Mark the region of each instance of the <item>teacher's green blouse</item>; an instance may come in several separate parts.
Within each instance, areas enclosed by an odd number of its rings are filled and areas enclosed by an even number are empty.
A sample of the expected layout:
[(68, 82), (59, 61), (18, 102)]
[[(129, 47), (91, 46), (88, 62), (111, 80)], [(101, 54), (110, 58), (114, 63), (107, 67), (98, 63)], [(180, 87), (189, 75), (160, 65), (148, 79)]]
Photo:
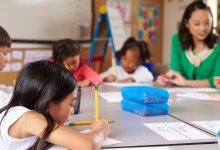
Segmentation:
[(170, 69), (173, 70), (177, 71), (188, 80), (199, 80), (208, 79), (209, 83), (210, 83), (210, 87), (216, 87), (214, 86), (213, 77), (216, 76), (220, 76), (220, 41), (218, 41), (213, 50), (214, 50), (206, 59), (201, 62), (199, 66), (195, 67), (188, 59), (182, 47), (177, 33), (172, 38), (171, 58), (170, 65)]

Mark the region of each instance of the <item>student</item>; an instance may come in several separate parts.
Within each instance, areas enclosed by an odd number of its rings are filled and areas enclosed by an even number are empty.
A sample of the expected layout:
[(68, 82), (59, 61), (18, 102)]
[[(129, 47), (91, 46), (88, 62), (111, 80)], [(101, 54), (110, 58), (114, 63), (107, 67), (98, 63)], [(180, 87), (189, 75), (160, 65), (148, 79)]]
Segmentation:
[(157, 83), (163, 86), (172, 85), (198, 87), (214, 87), (213, 76), (220, 76), (220, 44), (218, 36), (213, 33), (213, 17), (210, 9), (207, 4), (200, 0), (197, 0), (188, 5), (184, 13), (178, 30), (178, 34), (175, 34), (172, 39), (171, 60), (170, 65), (170, 69), (166, 74), (160, 75), (157, 79)]
[(24, 149), (33, 150), (43, 150), (48, 149), (51, 145), (50, 143), (64, 147), (69, 149), (92, 150), (100, 149), (104, 140), (109, 134), (108, 123), (102, 119), (92, 122), (91, 127), (91, 132), (83, 134), (61, 125), (68, 120), (73, 112), (73, 106), (76, 100), (77, 82), (73, 75), (66, 69), (62, 66), (50, 61), (41, 60), (25, 65), (18, 76), (15, 86), (12, 98), (9, 104), (0, 110), (0, 149), (13, 150), (17, 148), (24, 150)]
[(7, 61), (6, 55), (7, 57), (7, 55), (10, 51), (11, 43), (11, 39), (9, 35), (6, 30), (2, 27), (0, 25), (0, 71), (2, 71), (5, 66), (5, 65)]
[[(7, 61), (7, 57), (6, 57), (9, 52), (10, 52), (11, 44), (11, 39), (9, 35), (6, 30), (2, 27), (0, 25), (0, 71), (2, 71), (5, 66)], [(1, 86), (0, 89), (0, 108), (4, 107), (9, 101), (11, 96), (11, 93), (5, 91), (10, 88), (10, 89), (12, 88), (4, 85), (0, 85)]]
[(132, 37), (131, 37), (127, 39), (121, 49), (122, 50), (117, 51), (115, 54), (116, 59), (120, 60), (121, 63), (120, 66), (115, 66), (116, 68), (116, 73), (117, 74), (113, 75), (113, 67), (110, 68), (105, 72), (101, 74), (102, 77), (104, 82), (113, 82), (113, 81), (125, 83), (130, 82), (146, 82), (151, 81), (153, 80), (153, 76), (152, 74), (146, 67), (142, 66), (145, 62), (146, 58), (146, 52), (138, 41), (137, 41)]
[(53, 60), (58, 63), (61, 64), (66, 65), (68, 68), (76, 78), (78, 81), (78, 85), (82, 87), (93, 85), (96, 83), (100, 84), (101, 82), (102, 84), (102, 79), (100, 75), (94, 71), (86, 64), (82, 62), (80, 54), (80, 48), (78, 43), (70, 39), (63, 39), (65, 40), (60, 40), (54, 43), (53, 46)]

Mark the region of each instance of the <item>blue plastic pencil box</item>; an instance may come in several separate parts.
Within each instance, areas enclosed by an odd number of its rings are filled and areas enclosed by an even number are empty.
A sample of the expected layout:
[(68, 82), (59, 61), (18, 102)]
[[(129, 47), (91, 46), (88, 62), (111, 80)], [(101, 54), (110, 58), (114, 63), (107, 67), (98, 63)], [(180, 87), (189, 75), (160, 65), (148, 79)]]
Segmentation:
[(168, 114), (169, 108), (169, 104), (167, 103), (148, 104), (142, 104), (127, 100), (123, 99), (121, 102), (121, 106), (123, 110), (133, 113), (143, 116), (153, 116), (164, 115)]
[(135, 101), (135, 102), (144, 104), (155, 103), (164, 103), (168, 102), (170, 95), (168, 91), (163, 89), (153, 87), (145, 86), (132, 86), (128, 87), (123, 87), (121, 90), (122, 97), (127, 100)]

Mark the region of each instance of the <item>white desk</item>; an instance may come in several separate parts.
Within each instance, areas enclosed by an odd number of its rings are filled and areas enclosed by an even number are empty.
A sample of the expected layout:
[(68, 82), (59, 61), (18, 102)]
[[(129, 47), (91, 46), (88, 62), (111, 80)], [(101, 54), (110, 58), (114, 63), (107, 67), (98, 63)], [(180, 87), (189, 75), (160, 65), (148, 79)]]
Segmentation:
[[(178, 122), (178, 120), (174, 118), (167, 115), (163, 116), (145, 117), (140, 116), (132, 113), (126, 112), (121, 109), (120, 103), (109, 103), (105, 100), (100, 97), (99, 96), (100, 116), (101, 118), (113, 120), (116, 122), (110, 124), (111, 134), (109, 136), (124, 143), (112, 145), (103, 148), (125, 147), (152, 146), (165, 146), (176, 145), (199, 144), (203, 144), (216, 143), (216, 138), (208, 140), (202, 140), (172, 141), (168, 141), (164, 138), (143, 125), (143, 123), (171, 122)], [(83, 88), (82, 91), (81, 106), (81, 110), (79, 114), (74, 116), (71, 121), (80, 121), (91, 120), (94, 115), (94, 87), (87, 88)], [(109, 87), (103, 85), (99, 87), (99, 91), (107, 92), (110, 91), (119, 91), (119, 88)], [(180, 113), (186, 111), (186, 108), (181, 108), (177, 103), (177, 109), (172, 103), (171, 113), (176, 111)], [(78, 126), (73, 128), (80, 131), (89, 128), (89, 126)], [(215, 136), (209, 135), (213, 137)]]

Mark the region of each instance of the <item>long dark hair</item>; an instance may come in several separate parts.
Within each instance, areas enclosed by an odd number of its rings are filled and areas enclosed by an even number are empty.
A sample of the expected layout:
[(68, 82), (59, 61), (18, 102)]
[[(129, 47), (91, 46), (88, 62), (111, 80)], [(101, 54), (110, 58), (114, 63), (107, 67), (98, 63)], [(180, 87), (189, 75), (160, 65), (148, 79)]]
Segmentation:
[(64, 59), (70, 56), (75, 56), (80, 54), (80, 47), (79, 43), (70, 39), (62, 39), (64, 40), (59, 40), (53, 43), (52, 50), (53, 48), (53, 55), (52, 53), (54, 61), (60, 64), (63, 64)]
[[(210, 7), (202, 0), (196, 0), (187, 6), (184, 13), (178, 30), (178, 35), (182, 46), (184, 50), (186, 50), (190, 48), (194, 49), (195, 47), (195, 45), (191, 34), (189, 30), (186, 26), (185, 24), (186, 20), (188, 22), (191, 17), (192, 13), (197, 10), (208, 10), (213, 20), (213, 16)], [(217, 41), (218, 41), (218, 36), (213, 33), (213, 23), (212, 21), (212, 26), (211, 31), (206, 38), (204, 42), (205, 42), (208, 48), (212, 49)]]
[(52, 145), (46, 141), (47, 138), (53, 130), (55, 126), (55, 122), (49, 112), (49, 107), (51, 103), (58, 103), (64, 100), (63, 99), (77, 88), (77, 82), (73, 75), (66, 69), (62, 66), (50, 61), (42, 60), (40, 61), (33, 62), (24, 66), (24, 67), (19, 74), (14, 89), (12, 98), (8, 105), (1, 109), (0, 108), (0, 113), (6, 110), (6, 112), (0, 123), (1, 123), (3, 119), (7, 113), (10, 108), (16, 106), (22, 106), (40, 113), (44, 115), (47, 121), (47, 126), (44, 131), (42, 138), (38, 138), (36, 142), (28, 150), (40, 150), (49, 148)]

